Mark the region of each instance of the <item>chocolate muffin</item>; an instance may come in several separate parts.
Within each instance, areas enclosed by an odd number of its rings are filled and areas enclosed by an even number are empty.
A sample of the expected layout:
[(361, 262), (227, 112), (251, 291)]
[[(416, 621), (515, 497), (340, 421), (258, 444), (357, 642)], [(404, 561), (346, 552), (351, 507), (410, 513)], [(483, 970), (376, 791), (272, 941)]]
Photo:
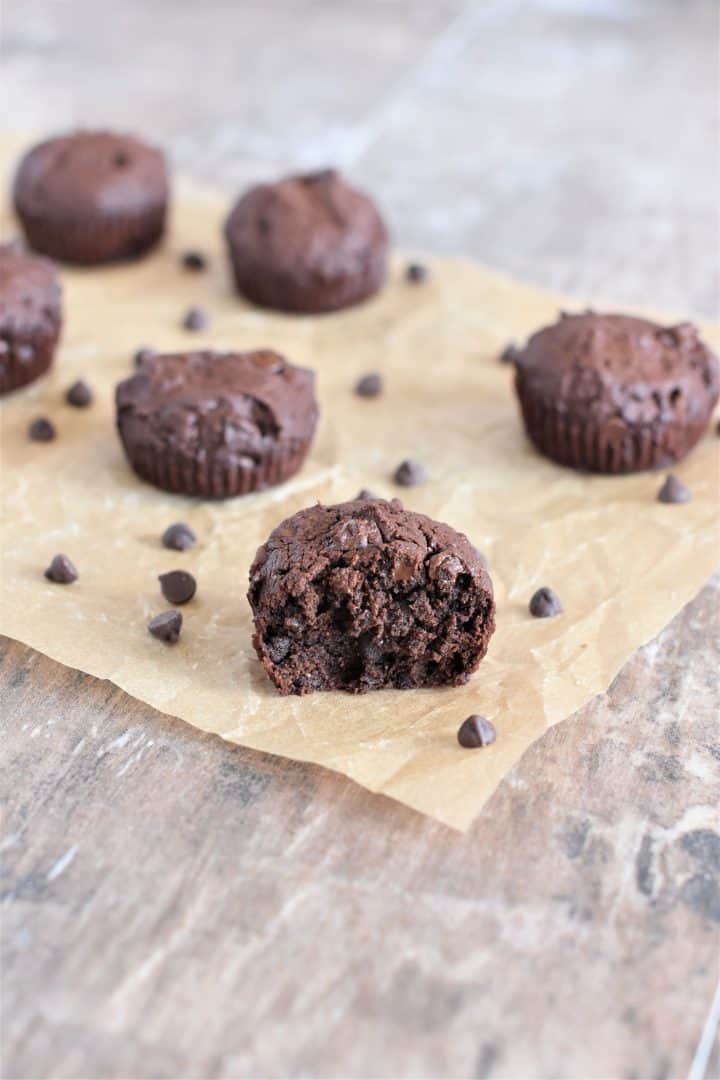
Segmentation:
[(134, 137), (106, 132), (80, 131), (43, 142), (32, 149), (21, 161), (14, 181), (14, 203), (30, 246), (61, 261), (80, 264), (95, 264), (139, 256), (154, 245), (163, 233), (168, 199), (168, 177), (163, 153)]
[(399, 500), (359, 499), (331, 507), (319, 505), (300, 511), (279, 525), (259, 550), (250, 571), (249, 599), (256, 624), (253, 644), (268, 675), (282, 694), (303, 694), (318, 690), (340, 689), (356, 693), (383, 688), (411, 688), (464, 684), (485, 655), (495, 625), (492, 583), (476, 551), (464, 535), (425, 516), (405, 510)]
[(355, 304), (371, 296), (380, 288), (385, 278), (388, 243), (387, 230), (377, 210), (368, 197), (348, 185), (336, 170), (329, 170), (287, 178), (275, 183), (256, 186), (246, 193), (235, 205), (226, 222), (225, 233), (238, 291), (258, 305), (292, 312), (315, 313), (332, 311)]
[(599, 472), (617, 474), (663, 467), (681, 460), (699, 440), (709, 420), (720, 390), (720, 373), (717, 359), (699, 337), (696, 329), (688, 322), (667, 328), (641, 318), (587, 312), (577, 315), (562, 315), (557, 323), (534, 334), (516, 356), (516, 388), (527, 433), (538, 450), (559, 464)]
[(117, 427), (128, 459), (135, 472), (143, 479), (169, 492), (192, 496), (223, 498), (257, 491), (284, 481), (300, 469), (311, 443), (318, 416), (312, 371), (292, 365), (274, 352), (221, 353), (200, 351), (176, 354), (151, 354), (141, 358), (135, 374), (116, 388)]
[(52, 362), (61, 327), (62, 316), (60, 284), (53, 264), (45, 258), (25, 254), (13, 245), (0, 246), (0, 394), (4, 394), (31, 382), (47, 371)]

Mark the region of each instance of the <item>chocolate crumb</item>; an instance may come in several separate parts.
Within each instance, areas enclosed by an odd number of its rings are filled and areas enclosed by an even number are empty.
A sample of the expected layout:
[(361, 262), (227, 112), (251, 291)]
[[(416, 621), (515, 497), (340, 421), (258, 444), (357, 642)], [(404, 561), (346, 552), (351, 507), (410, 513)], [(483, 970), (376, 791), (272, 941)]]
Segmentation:
[(175, 570), (158, 575), (162, 593), (166, 600), (173, 604), (183, 604), (191, 600), (195, 594), (197, 586), (195, 578), (189, 572), (182, 570)]
[(44, 576), (51, 582), (64, 585), (75, 582), (78, 578), (78, 573), (76, 568), (67, 555), (63, 554), (56, 554), (48, 567), (44, 572)]
[(467, 717), (460, 727), (457, 733), (457, 738), (460, 745), (465, 748), (478, 748), (488, 746), (496, 740), (497, 734), (495, 726), (483, 716), (475, 714)]
[(207, 259), (202, 253), (196, 250), (187, 250), (181, 256), (181, 263), (184, 269), (199, 272), (205, 270), (207, 266)]
[(501, 353), (499, 356), (500, 363), (505, 364), (514, 364), (520, 354), (520, 351), (514, 343), (509, 343)]
[(140, 367), (145, 360), (156, 354), (156, 350), (149, 347), (139, 347), (134, 355), (134, 363), (135, 367)]
[(54, 440), (57, 434), (55, 426), (48, 418), (42, 417), (37, 417), (28, 425), (28, 436), (32, 441), (47, 442)]
[(692, 498), (692, 494), (689, 488), (683, 483), (673, 474), (668, 474), (664, 482), (657, 493), (657, 500), (663, 503), (670, 504), (679, 504), (689, 502)]
[(162, 544), (168, 549), (183, 551), (192, 548), (196, 542), (196, 536), (192, 529), (185, 523), (179, 522), (172, 524), (166, 528), (162, 535)]
[(173, 644), (177, 642), (179, 638), (182, 626), (183, 618), (181, 612), (174, 610), (170, 610), (161, 613), (153, 617), (148, 624), (148, 629), (151, 635), (169, 644)]
[(85, 381), (81, 379), (71, 385), (66, 392), (65, 398), (68, 404), (80, 408), (84, 408), (90, 405), (93, 400), (93, 394), (91, 389)]
[(359, 379), (355, 386), (354, 390), (357, 395), (363, 397), (375, 397), (381, 394), (383, 387), (383, 383), (381, 375), (377, 373), (368, 373)]
[(429, 277), (429, 271), (426, 265), (418, 263), (412, 263), (407, 266), (405, 273), (406, 280), (410, 283), (416, 284), (424, 282)]
[(410, 487), (415, 486), (424, 482), (427, 480), (427, 473), (423, 465), (417, 461), (409, 460), (405, 460), (396, 468), (393, 479), (399, 486)]
[(195, 332), (207, 329), (209, 325), (209, 317), (207, 313), (204, 309), (197, 307), (188, 309), (183, 319), (182, 324), (184, 329)]
[(375, 500), (379, 498), (376, 494), (368, 489), (361, 489), (355, 498), (355, 501), (364, 500)]
[(553, 590), (547, 587), (540, 587), (533, 595), (529, 603), (529, 613), (535, 617), (542, 618), (554, 617), (562, 612), (563, 608), (559, 598)]

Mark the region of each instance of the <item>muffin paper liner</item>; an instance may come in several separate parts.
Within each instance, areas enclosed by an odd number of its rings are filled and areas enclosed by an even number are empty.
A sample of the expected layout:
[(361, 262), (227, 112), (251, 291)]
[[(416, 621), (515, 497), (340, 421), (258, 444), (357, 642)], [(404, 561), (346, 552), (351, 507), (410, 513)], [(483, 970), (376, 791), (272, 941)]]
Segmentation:
[(372, 252), (366, 257), (357, 274), (328, 281), (297, 280), (289, 275), (272, 274), (248, 266), (234, 252), (228, 240), (229, 256), (233, 269), (233, 277), (237, 291), (249, 300), (261, 307), (302, 314), (332, 312), (356, 305), (374, 295), (382, 286), (386, 277), (387, 254), (385, 250)]
[(62, 262), (81, 265), (90, 265), (136, 258), (152, 248), (160, 240), (165, 228), (166, 206), (154, 205), (136, 214), (107, 216), (104, 220), (78, 219), (55, 220), (51, 217), (18, 210), (29, 248)]
[[(60, 332), (61, 324), (59, 319), (52, 333), (38, 331), (33, 334), (25, 334), (21, 339), (15, 336), (12, 340), (4, 337), (0, 328), (0, 350), (6, 344), (8, 352), (0, 356), (0, 396), (28, 385), (46, 372), (51, 366)], [(29, 359), (23, 359), (19, 354), (19, 348), (28, 346), (33, 349), (33, 356)]]
[(710, 412), (703, 422), (679, 420), (659, 420), (652, 425), (632, 426), (617, 418), (602, 425), (578, 421), (568, 412), (561, 412), (530, 392), (521, 379), (516, 378), (516, 387), (527, 435), (539, 451), (554, 461), (571, 468), (609, 474), (621, 474), (670, 467), (685, 458), (702, 436), (708, 425)]
[[(635, 649), (655, 636), (707, 581), (718, 560), (717, 480), (720, 440), (711, 428), (675, 472), (694, 494), (691, 503), (672, 506), (655, 500), (663, 476), (650, 472), (608, 477), (558, 467), (536, 452), (524, 434), (508, 365), (497, 363), (501, 349), (554, 319), (557, 309), (587, 305), (516, 283), (469, 262), (432, 258), (427, 282), (408, 286), (399, 257), (385, 289), (373, 301), (333, 316), (293, 318), (254, 309), (234, 295), (220, 233), (229, 200), (188, 194), (176, 205), (169, 244), (141, 262), (93, 271), (61, 270), (69, 325), (48, 378), (2, 400), (1, 539), (3, 558), (0, 630), (71, 666), (112, 681), (141, 700), (235, 743), (328, 767), (456, 828), (465, 829), (520, 756), (548, 728), (605, 690)], [(497, 602), (497, 630), (478, 672), (461, 688), (279, 697), (254, 654), (246, 583), (253, 554), (281, 519), (316, 501), (337, 502), (350, 498), (365, 487), (462, 530), (487, 557)], [(169, 494), (139, 480), (126, 461), (115, 427), (113, 386), (132, 372), (132, 355), (141, 344), (164, 350), (187, 348), (189, 337), (178, 325), (184, 309), (199, 302), (211, 313), (211, 332), (191, 336), (193, 346), (240, 349), (268, 346), (315, 370), (322, 421), (304, 466), (287, 482), (239, 499), (209, 501)], [(175, 567), (190, 570), (198, 581), (197, 595), (183, 608), (183, 633), (174, 647), (150, 637), (146, 622), (167, 607), (156, 576)], [(463, 750), (455, 740), (458, 727), (470, 713), (483, 714), (497, 726), (497, 741), (483, 750)], [(127, 749), (109, 748), (106, 760), (131, 761), (162, 734), (162, 720), (149, 714), (128, 736)], [(565, 610), (557, 618), (533, 619), (526, 608), (533, 592), (543, 584), (557, 591)], [(411, 456), (426, 465), (428, 482), (413, 488), (398, 489), (390, 479), (399, 462)], [(46, 581), (42, 572), (58, 551), (78, 565), (79, 581), (63, 588)], [(163, 549), (160, 536), (174, 521), (187, 521), (199, 540), (185, 553)], [(92, 407), (79, 410), (64, 405), (62, 390), (81, 376), (96, 392)], [(55, 422), (59, 436), (50, 444), (28, 443), (27, 422), (41, 412)], [(176, 253), (197, 248), (208, 254), (210, 270), (201, 276), (181, 273)], [(369, 370), (383, 373), (384, 393), (376, 399), (358, 399), (351, 388)], [(372, 827), (382, 829), (385, 804), (379, 800)], [(720, 342), (717, 328), (704, 328), (710, 344)], [(259, 756), (255, 768), (271, 767)]]
[(194, 461), (186, 455), (179, 454), (171, 448), (159, 447), (150, 443), (128, 446), (123, 439), (125, 451), (131, 466), (142, 479), (167, 492), (193, 497), (224, 499), (256, 492), (282, 483), (293, 476), (301, 467), (310, 446), (310, 440), (297, 441), (292, 444), (272, 448), (263, 461), (252, 465), (230, 464), (210, 457), (203, 461)]

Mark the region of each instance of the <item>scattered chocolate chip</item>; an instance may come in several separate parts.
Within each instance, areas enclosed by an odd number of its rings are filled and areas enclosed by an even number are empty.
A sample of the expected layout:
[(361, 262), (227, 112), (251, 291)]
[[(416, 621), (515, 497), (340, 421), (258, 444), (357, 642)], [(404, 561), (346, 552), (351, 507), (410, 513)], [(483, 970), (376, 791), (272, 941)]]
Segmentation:
[(51, 582), (59, 584), (69, 584), (75, 582), (78, 578), (78, 573), (76, 568), (68, 556), (61, 554), (56, 554), (48, 567), (44, 572), (44, 576)]
[(188, 309), (183, 319), (182, 324), (184, 329), (195, 332), (207, 329), (209, 325), (209, 318), (207, 312), (201, 308), (196, 307)]
[(355, 501), (364, 500), (375, 500), (379, 498), (376, 494), (368, 489), (361, 489), (357, 496), (355, 497)]
[(181, 612), (174, 610), (170, 610), (161, 613), (153, 617), (148, 624), (148, 629), (151, 635), (167, 643), (173, 644), (177, 642), (179, 638), (182, 626), (183, 618)]
[(689, 488), (683, 483), (673, 474), (668, 474), (664, 482), (657, 493), (657, 500), (663, 503), (670, 504), (688, 503), (692, 498), (692, 494)]
[(513, 343), (509, 343), (499, 356), (500, 363), (507, 364), (512, 364), (516, 362), (519, 355), (520, 351)]
[(558, 597), (554, 591), (547, 587), (542, 587), (533, 594), (529, 604), (529, 612), (535, 617), (542, 618), (553, 617), (559, 614), (564, 610)]
[(377, 373), (368, 373), (359, 379), (355, 386), (354, 391), (358, 396), (365, 397), (375, 397), (381, 394), (383, 387), (383, 383), (381, 375)]
[(38, 417), (32, 421), (28, 427), (28, 436), (32, 441), (47, 442), (54, 440), (57, 433), (54, 424), (48, 419), (44, 417)]
[(195, 578), (189, 572), (182, 570), (175, 570), (159, 575), (161, 590), (166, 600), (173, 604), (183, 604), (191, 600), (195, 594), (197, 586)]
[(476, 714), (467, 717), (461, 725), (457, 733), (457, 738), (460, 745), (465, 748), (476, 748), (488, 746), (496, 740), (497, 734), (495, 726), (484, 717)]
[(191, 528), (186, 523), (174, 523), (166, 528), (162, 535), (162, 543), (166, 548), (183, 551), (192, 548), (196, 542), (196, 536)]
[(399, 486), (410, 487), (415, 486), (424, 482), (427, 480), (427, 473), (424, 467), (421, 463), (411, 460), (405, 460), (396, 469), (394, 475), (394, 480)]
[(425, 281), (429, 275), (429, 270), (425, 265), (418, 263), (412, 263), (407, 266), (405, 273), (406, 280), (411, 283), (417, 284)]
[(149, 347), (141, 347), (134, 353), (134, 363), (135, 367), (140, 367), (145, 360), (156, 354), (156, 350)]
[(206, 269), (207, 265), (207, 259), (201, 252), (194, 250), (188, 250), (183, 253), (181, 257), (181, 263), (184, 269), (198, 272)]
[(71, 385), (66, 392), (65, 398), (68, 404), (80, 408), (84, 408), (90, 405), (93, 400), (93, 394), (89, 386), (84, 380), (80, 379)]

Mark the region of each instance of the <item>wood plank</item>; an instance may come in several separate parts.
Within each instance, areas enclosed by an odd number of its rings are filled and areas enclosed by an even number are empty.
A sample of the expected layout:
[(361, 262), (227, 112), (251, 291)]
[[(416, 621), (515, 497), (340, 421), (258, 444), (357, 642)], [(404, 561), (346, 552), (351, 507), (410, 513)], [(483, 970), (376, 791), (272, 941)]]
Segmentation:
[(609, 691), (530, 749), (465, 838), (327, 772), (225, 745), (133, 701), (111, 686), (70, 671), (17, 644), (4, 641), (0, 667), (5, 823), (3, 895), (4, 1074), (15, 1077), (378, 1075), (520, 1077), (679, 1076), (689, 1067), (716, 983), (720, 916), (720, 737), (708, 685), (720, 665), (716, 582), (629, 663)]

